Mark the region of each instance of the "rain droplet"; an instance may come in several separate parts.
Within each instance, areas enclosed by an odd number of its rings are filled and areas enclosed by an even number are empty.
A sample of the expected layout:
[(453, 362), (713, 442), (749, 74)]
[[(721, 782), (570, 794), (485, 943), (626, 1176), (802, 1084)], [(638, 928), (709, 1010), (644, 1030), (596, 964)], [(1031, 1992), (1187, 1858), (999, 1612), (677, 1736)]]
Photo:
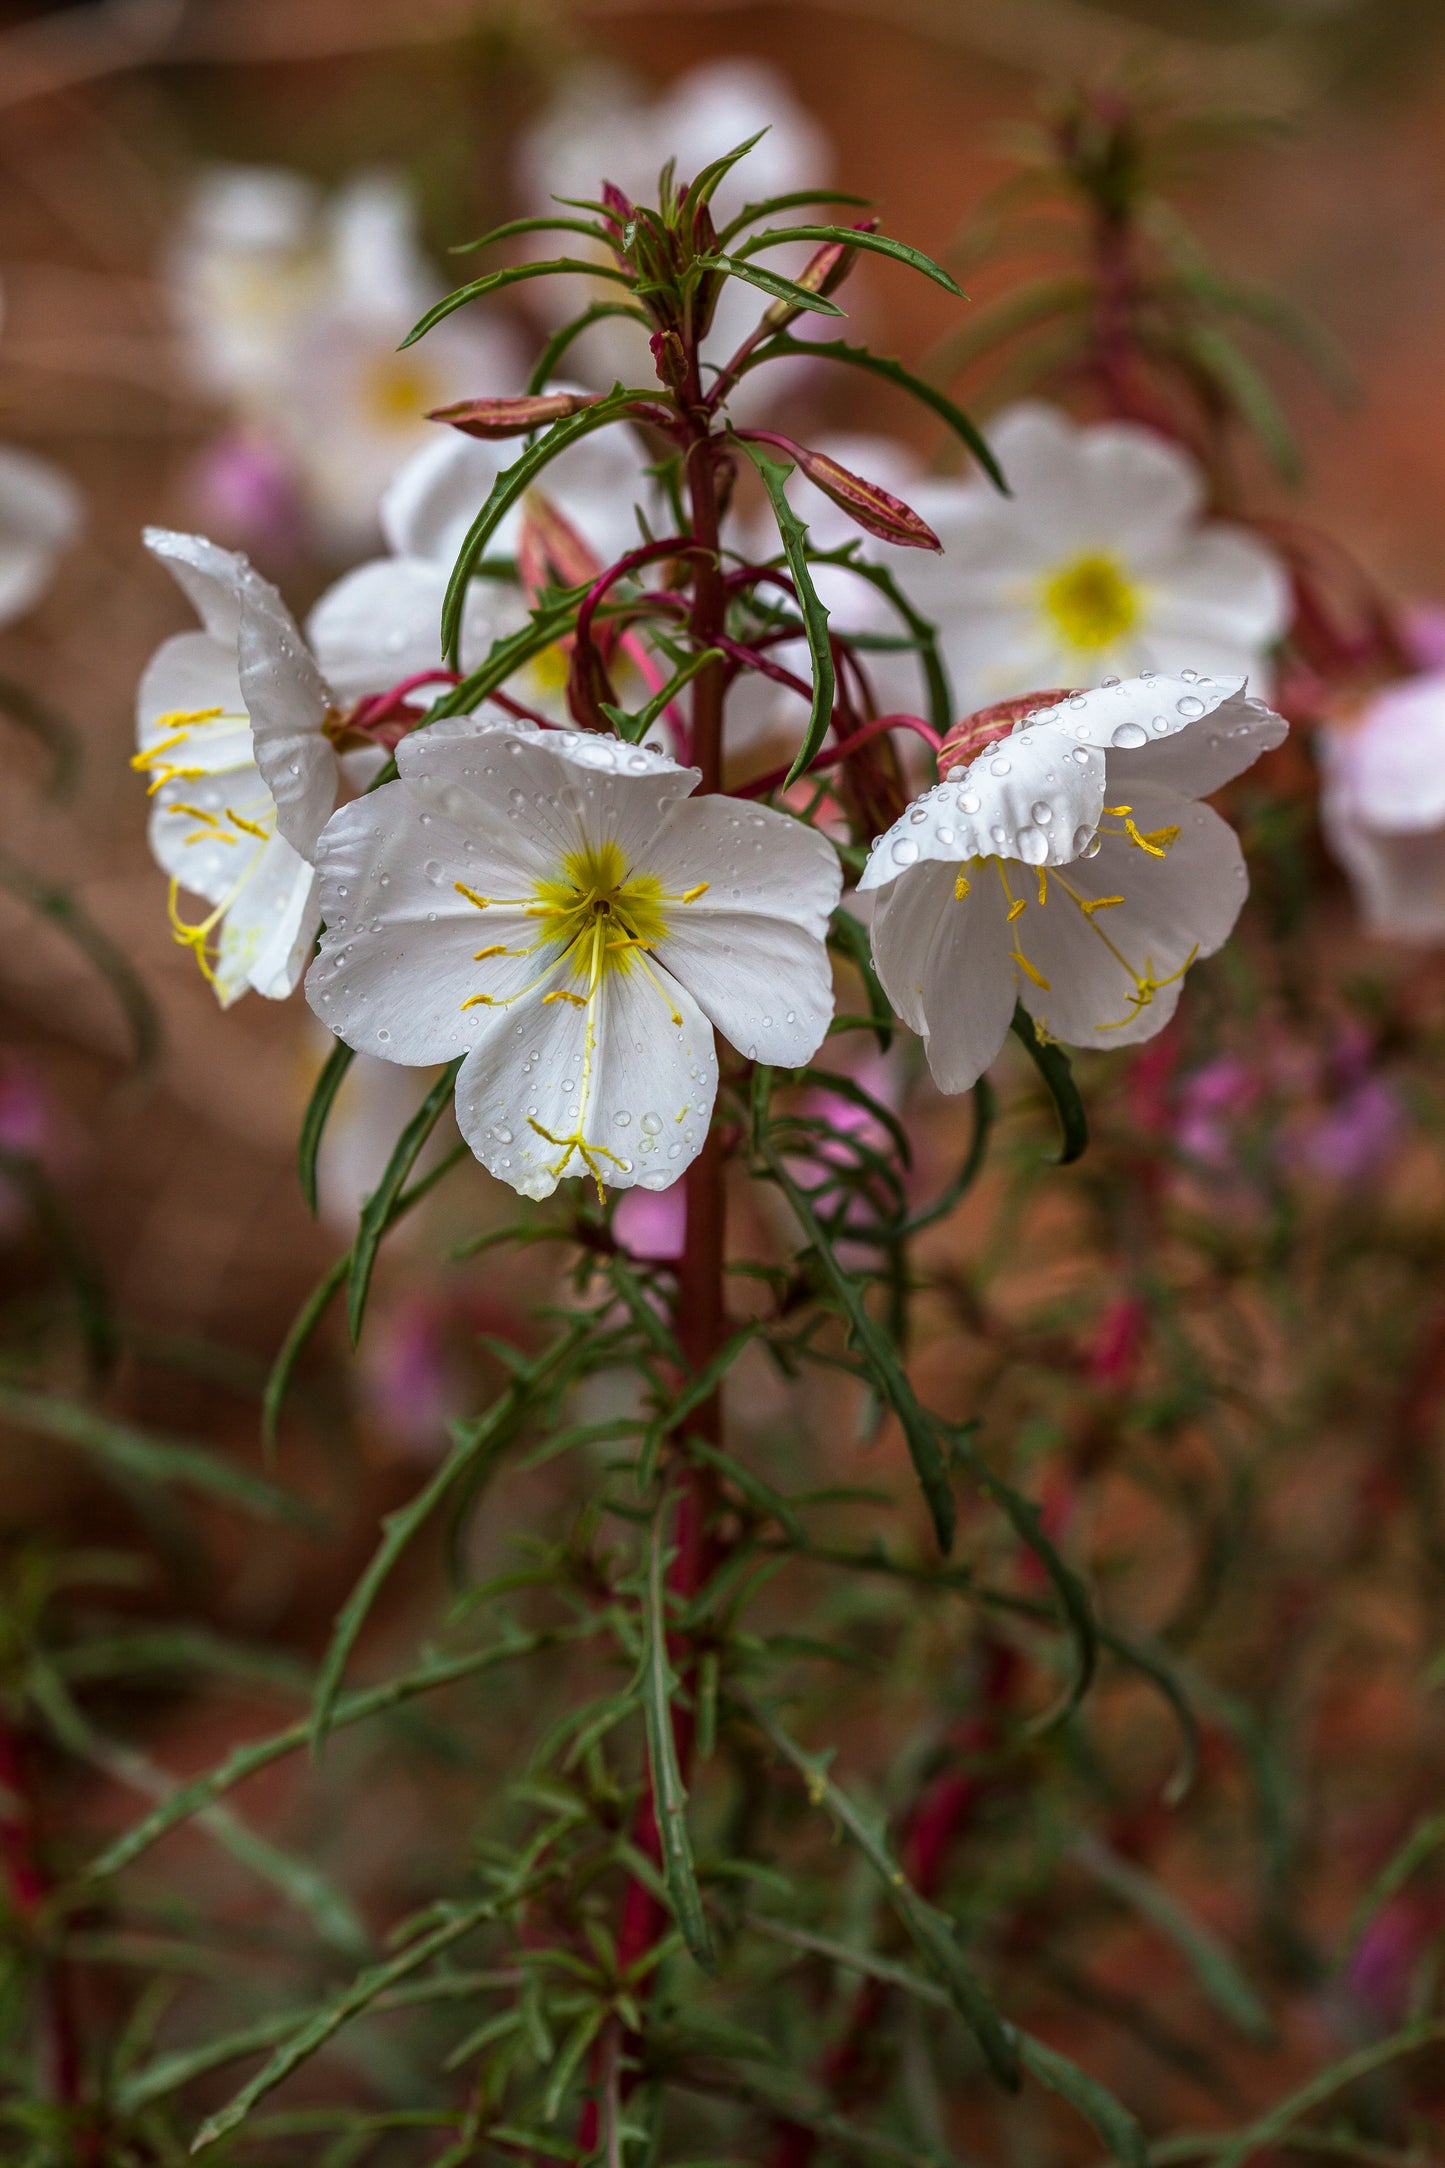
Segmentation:
[(909, 816), (910, 822), (915, 825), (924, 822), (928, 817), (928, 812), (926, 807), (920, 805), (913, 808)]
[(378, 1030), (377, 1037), (379, 1042), (386, 1043), (390, 1041), (391, 1035), (389, 1029), (383, 1028)]
[(997, 758), (990, 763), (990, 772), (997, 776), (1005, 776), (1011, 772), (1011, 762), (1005, 758)]
[(1185, 669), (1180, 672), (1180, 676), (1182, 680), (1189, 683), (1193, 683), (1198, 681), (1199, 673), (1192, 669)]
[(1196, 696), (1187, 694), (1176, 703), (1177, 712), (1188, 720), (1201, 716), (1205, 711), (1205, 703)]
[(945, 847), (951, 846), (955, 840), (956, 832), (952, 826), (944, 825), (937, 828), (937, 841)]
[(435, 885), (440, 883), (443, 877), (443, 867), (439, 861), (432, 859), (425, 863), (424, 870), (427, 880)]
[(1151, 729), (1157, 734), (1161, 735), (1167, 733), (1169, 726), (1167, 718), (1161, 715), (1156, 715), (1151, 722)]
[(1072, 748), (1070, 756), (1075, 763), (1081, 765), (1087, 765), (1090, 757), (1088, 749), (1082, 746)]
[(957, 803), (960, 811), (966, 814), (974, 814), (979, 810), (980, 800), (976, 793), (970, 792), (959, 792)]
[(662, 1132), (663, 1124), (661, 1116), (654, 1112), (645, 1112), (641, 1117), (641, 1128), (650, 1135), (654, 1136)]
[(614, 1117), (615, 1126), (619, 1128), (625, 1128), (631, 1125), (631, 1114), (624, 1110), (616, 1113)]
[(1042, 827), (1046, 827), (1053, 821), (1053, 808), (1041, 800), (1032, 804), (1031, 813), (1033, 821)]
[(1101, 682), (1102, 688), (1113, 688), (1118, 686), (1121, 681), (1117, 675), (1105, 677)]
[(918, 858), (918, 847), (910, 838), (901, 838), (892, 843), (891, 856), (897, 864), (906, 866), (913, 863)]
[(1091, 860), (1098, 855), (1102, 847), (1102, 838), (1095, 834), (1078, 855)]
[(1147, 743), (1147, 734), (1142, 726), (1134, 722), (1123, 722), (1116, 726), (1112, 734), (1111, 743), (1116, 747), (1122, 749), (1132, 749)]
[(1087, 826), (1081, 826), (1075, 830), (1072, 841), (1072, 851), (1074, 856), (1084, 855), (1095, 838), (1094, 828)]
[(493, 1127), (492, 1134), (496, 1141), (504, 1144), (510, 1144), (514, 1140), (512, 1131), (505, 1126), (500, 1125)]

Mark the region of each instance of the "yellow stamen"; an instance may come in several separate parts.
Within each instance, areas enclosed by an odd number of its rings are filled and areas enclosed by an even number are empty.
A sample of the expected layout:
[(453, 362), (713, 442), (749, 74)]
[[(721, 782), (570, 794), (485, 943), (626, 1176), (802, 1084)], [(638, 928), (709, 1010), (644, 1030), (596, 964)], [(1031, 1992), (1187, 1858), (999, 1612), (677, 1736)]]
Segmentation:
[(1037, 870), (1038, 886), (1038, 902), (1041, 908), (1047, 904), (1047, 869), (1041, 865)]
[(461, 1005), (463, 1011), (477, 1005), (496, 1005), (493, 996), (483, 993), (479, 993), (467, 998)]
[(1088, 553), (1068, 563), (1042, 583), (1040, 598), (1044, 609), (1066, 644), (1076, 649), (1096, 652), (1112, 647), (1134, 628), (1140, 613), (1139, 595), (1116, 560), (1105, 553)]
[(225, 816), (239, 829), (263, 841), (269, 841), (268, 831), (262, 826), (238, 813), (234, 809), (227, 807)]
[(1051, 990), (1050, 983), (1027, 958), (1017, 946), (1010, 952), (1014, 960), (1036, 986), (1045, 991)]
[(710, 883), (702, 882), (683, 893), (680, 899), (682, 903), (688, 904), (696, 900), (709, 890)]
[(971, 884), (966, 874), (960, 871), (955, 882), (954, 894), (956, 900), (962, 901), (971, 893)]
[(1087, 900), (1075, 898), (1081, 910), (1090, 919), (1094, 913), (1123, 904), (1126, 899), (1121, 895)]
[(453, 884), (454, 890), (479, 909), (487, 909), (492, 900), (480, 894), (463, 882), (457, 881)]
[(505, 944), (493, 944), (474, 952), (473, 960), (478, 961), (485, 960), (496, 955), (507, 955), (512, 953)]
[(564, 1002), (580, 1008), (587, 1007), (587, 999), (568, 990), (562, 989), (554, 989), (542, 997), (542, 1005), (548, 1005), (560, 1002)]
[(1165, 858), (1171, 845), (1177, 838), (1180, 832), (1178, 825), (1166, 827), (1148, 834), (1141, 833), (1132, 818), (1125, 822), (1126, 831), (1132, 844), (1159, 859)]
[(1007, 922), (1012, 923), (1020, 916), (1027, 907), (1026, 900), (1021, 898), (1012, 901), (1007, 916)]

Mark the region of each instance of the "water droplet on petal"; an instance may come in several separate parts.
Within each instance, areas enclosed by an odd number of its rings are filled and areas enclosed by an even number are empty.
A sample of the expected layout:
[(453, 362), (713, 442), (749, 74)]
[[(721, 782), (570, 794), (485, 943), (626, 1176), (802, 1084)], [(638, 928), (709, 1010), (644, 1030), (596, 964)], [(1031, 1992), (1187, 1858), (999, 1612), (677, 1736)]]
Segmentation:
[(896, 864), (907, 866), (911, 864), (918, 858), (918, 847), (910, 838), (898, 838), (891, 847), (891, 855)]
[(1112, 688), (1116, 687), (1121, 683), (1120, 678), (1116, 675), (1108, 676), (1101, 680), (1101, 686), (1105, 688)]
[(954, 844), (956, 832), (952, 826), (944, 825), (937, 828), (937, 841), (946, 848)]
[(928, 817), (928, 809), (922, 805), (913, 807), (909, 815), (910, 823), (919, 824), (925, 821)]
[(1161, 735), (1167, 733), (1169, 726), (1168, 720), (1165, 716), (1157, 715), (1151, 720), (1151, 729), (1157, 734)]
[(1075, 830), (1072, 840), (1072, 851), (1075, 856), (1083, 855), (1095, 839), (1095, 830), (1089, 826), (1081, 826)]
[(1193, 683), (1198, 681), (1199, 673), (1192, 669), (1184, 669), (1179, 674), (1183, 681)]
[(663, 1124), (661, 1116), (655, 1112), (644, 1112), (640, 1119), (641, 1127), (649, 1136), (654, 1136), (662, 1132)]
[(1188, 720), (1201, 716), (1205, 711), (1205, 703), (1194, 695), (1185, 695), (1176, 704), (1177, 712)]
[(990, 772), (997, 776), (1007, 776), (1011, 771), (1011, 762), (1005, 758), (997, 758), (990, 763)]
[(1031, 806), (1031, 813), (1033, 821), (1042, 827), (1046, 827), (1054, 820), (1053, 808), (1043, 801), (1038, 801)]
[(1116, 726), (1112, 734), (1111, 743), (1116, 747), (1122, 749), (1132, 749), (1147, 743), (1147, 733), (1139, 723), (1125, 721)]
[(970, 792), (960, 792), (957, 799), (957, 803), (960, 811), (966, 814), (974, 814), (979, 810), (980, 800), (976, 793)]

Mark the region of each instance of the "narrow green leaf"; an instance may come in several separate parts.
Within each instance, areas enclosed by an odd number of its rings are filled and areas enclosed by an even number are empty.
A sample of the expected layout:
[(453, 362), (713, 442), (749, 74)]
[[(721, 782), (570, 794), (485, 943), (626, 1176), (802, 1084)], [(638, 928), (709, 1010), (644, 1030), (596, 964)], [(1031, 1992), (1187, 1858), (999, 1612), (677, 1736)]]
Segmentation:
[(1063, 2053), (1025, 2032), (1015, 2034), (1020, 2059), (1029, 2073), (1062, 2098), (1083, 2117), (1122, 2168), (1149, 2168), (1150, 2153), (1136, 2119), (1106, 2087), (1088, 2074)]
[(382, 1540), (342, 1608), (319, 1672), (311, 1723), (312, 1746), (318, 1750), (330, 1728), (346, 1665), (358, 1636), (380, 1590), (404, 1550), (452, 1488), (482, 1461), (499, 1452), (523, 1423), (543, 1391), (568, 1372), (568, 1360), (589, 1330), (586, 1321), (573, 1320), (546, 1351), (513, 1380), (485, 1416), (461, 1430), (450, 1454), (413, 1498), (384, 1519)]
[(402, 1130), (376, 1190), (367, 1197), (361, 1211), (356, 1237), (350, 1255), (348, 1291), (348, 1322), (353, 1345), (358, 1341), (375, 1260), (382, 1238), (393, 1221), (404, 1183), (441, 1116), (452, 1102), (456, 1077), (464, 1057), (453, 1059), (434, 1084), (420, 1108)]
[(317, 1213), (317, 1157), (324, 1129), (342, 1083), (355, 1057), (353, 1049), (337, 1039), (320, 1072), (304, 1114), (298, 1146), (298, 1175), (303, 1196), (313, 1216)]
[(1057, 1043), (1041, 1039), (1029, 1012), (1019, 1002), (1016, 1006), (1010, 1028), (1029, 1054), (1052, 1099), (1059, 1123), (1061, 1138), (1056, 1164), (1067, 1165), (1081, 1157), (1088, 1144), (1087, 1117), (1067, 1053)]
[(736, 147), (711, 161), (694, 179), (684, 195), (682, 207), (684, 211), (709, 203), (728, 172), (758, 144), (771, 129), (766, 125)]
[(1337, 1968), (1352, 1956), (1366, 1930), (1380, 1909), (1403, 1888), (1427, 1858), (1445, 1842), (1445, 1811), (1424, 1818), (1417, 1822), (1403, 1843), (1381, 1869), (1354, 1909), (1336, 1961)]
[(1160, 1883), (1093, 1836), (1085, 1835), (1073, 1847), (1074, 1856), (1090, 1874), (1161, 1931), (1185, 1957), (1203, 1993), (1219, 2012), (1247, 2038), (1264, 2045), (1274, 2039), (1274, 2028), (1264, 2004), (1219, 1938)]
[(761, 444), (734, 438), (758, 471), (770, 500), (802, 614), (812, 666), (813, 688), (811, 711), (805, 736), (786, 778), (784, 789), (809, 766), (822, 744), (832, 717), (835, 681), (827, 612), (815, 590), (807, 564), (806, 545), (807, 528), (791, 507), (784, 485), (794, 466)]
[(927, 356), (924, 363), (932, 375), (952, 379), (982, 355), (1040, 324), (1086, 315), (1094, 300), (1093, 280), (1077, 273), (1035, 280), (1015, 289), (998, 302), (974, 312), (960, 327)]
[[(473, 573), (500, 521), (558, 454), (593, 431), (622, 417), (633, 402), (650, 397), (616, 384), (608, 395), (585, 411), (557, 422), (526, 449), (516, 461), (498, 475), (485, 504), (465, 537), (447, 586), (442, 615), (442, 636), (445, 655), (455, 666), (466, 595)], [(438, 712), (458, 712), (440, 705)]]
[(802, 189), (744, 205), (741, 211), (718, 234), (719, 245), (726, 247), (736, 235), (758, 219), (803, 206), (832, 204), (871, 209), (874, 199), (850, 191)]
[(610, 238), (603, 227), (595, 222), (556, 216), (533, 216), (508, 221), (475, 240), (451, 246), (447, 253), (457, 255), (477, 252), (502, 240), (533, 232), (566, 231), (575, 232), (593, 240), (603, 247), (610, 247)]
[(678, 1758), (672, 1712), (672, 1695), (677, 1683), (669, 1662), (663, 1572), (664, 1524), (672, 1510), (673, 1494), (665, 1492), (654, 1515), (643, 1591), (644, 1649), (639, 1679), (643, 1704), (654, 1804), (672, 1910), (693, 1960), (709, 1975), (716, 1971), (713, 1949), (697, 1879), (686, 1818), (687, 1795)]
[[(530, 375), (526, 389), (531, 396), (540, 393), (555, 376), (557, 365), (574, 342), (596, 323), (611, 318), (627, 318), (650, 332), (653, 322), (643, 310), (624, 303), (600, 301), (592, 304), (554, 334), (543, 347)], [(651, 396), (660, 397), (660, 386)]]
[(1383, 2041), (1375, 2042), (1335, 2061), (1276, 2104), (1243, 2132), (1215, 2139), (1214, 2168), (1244, 2168), (1245, 2162), (1282, 2144), (1292, 2126), (1306, 2113), (1342, 2090), (1399, 2059), (1445, 2040), (1445, 2020), (1427, 2019), (1408, 2026)]
[(262, 1439), (269, 1453), (276, 1444), (281, 1411), (298, 1361), (330, 1304), (349, 1276), (353, 1253), (348, 1249), (334, 1261), (303, 1303), (287, 1333), (267, 1379), (262, 1402)]
[(367, 1969), (301, 2027), (233, 2098), (204, 2124), (192, 2142), (191, 2152), (201, 2151), (241, 2124), (257, 2102), (314, 2054), (349, 2021), (366, 2010), (386, 1989), (419, 1969), (495, 1914), (495, 1904), (489, 1899), (454, 1909), (441, 1924), (384, 1962)]
[(946, 1555), (951, 1548), (956, 1525), (956, 1509), (934, 1421), (919, 1404), (891, 1341), (867, 1308), (861, 1282), (840, 1264), (807, 1197), (777, 1154), (767, 1147), (761, 1158), (788, 1202), (831, 1287), (847, 1323), (851, 1342), (859, 1351), (877, 1388), (899, 1419), (918, 1479), (932, 1516), (939, 1547)]
[(665, 708), (704, 667), (725, 659), (723, 650), (710, 647), (692, 654), (641, 709), (635, 713), (628, 713), (606, 702), (601, 703), (602, 709), (623, 739), (632, 744), (640, 744)]
[(437, 324), (472, 302), (509, 286), (542, 277), (571, 273), (590, 278), (603, 278), (631, 286), (631, 275), (607, 262), (560, 258), (507, 267), (480, 277), (455, 290), (429, 308), (400, 343), (400, 350), (405, 351)]
[(926, 693), (927, 719), (942, 737), (952, 728), (957, 713), (940, 650), (937, 631), (930, 621), (912, 606), (890, 569), (860, 556), (857, 544), (851, 542), (835, 552), (815, 551), (813, 562), (839, 563), (881, 593), (906, 627), (910, 643), (916, 651)]
[(730, 1481), (746, 1500), (762, 1513), (775, 1519), (789, 1537), (801, 1545), (805, 1540), (805, 1531), (795, 1511), (787, 1499), (753, 1470), (721, 1448), (700, 1437), (685, 1434), (681, 1440), (681, 1450), (688, 1458), (699, 1459)]
[(919, 1210), (910, 1217), (902, 1231), (905, 1238), (909, 1238), (947, 1216), (970, 1190), (986, 1159), (988, 1142), (997, 1111), (997, 1099), (988, 1078), (984, 1075), (979, 1077), (973, 1088), (973, 1127), (969, 1148), (959, 1172), (932, 1204)]
[(1282, 481), (1296, 486), (1303, 477), (1304, 463), (1299, 444), (1263, 376), (1233, 340), (1213, 326), (1196, 325), (1180, 336), (1180, 346), (1245, 424), (1257, 435)]
[(773, 357), (794, 356), (826, 358), (865, 371), (893, 384), (930, 409), (959, 439), (1000, 491), (1008, 495), (1008, 484), (985, 438), (967, 416), (947, 395), (906, 369), (900, 362), (838, 340), (798, 340), (785, 333), (777, 333), (751, 356), (741, 373), (745, 374)]
[(745, 259), (724, 253), (698, 258), (700, 267), (720, 270), (749, 284), (773, 298), (812, 313), (844, 318), (847, 312), (835, 302), (770, 269)]
[(965, 298), (956, 282), (944, 268), (920, 249), (877, 232), (851, 227), (809, 224), (768, 230), (751, 238), (737, 252), (737, 260), (748, 260), (757, 250), (790, 243), (807, 241), (817, 244), (837, 244), (887, 256), (916, 270), (957, 298)]
[(196, 1490), (253, 1514), (313, 1527), (317, 1517), (310, 1507), (278, 1487), (199, 1444), (157, 1436), (73, 1402), (0, 1383), (0, 1418), (28, 1431), (76, 1447), (103, 1466), (126, 1478)]
[(778, 1753), (795, 1768), (804, 1781), (810, 1803), (826, 1810), (879, 1877), (884, 1893), (908, 1933), (943, 1982), (956, 2009), (975, 2036), (994, 2077), (1010, 2091), (1018, 2090), (1020, 2050), (1013, 2028), (1005, 2024), (963, 1954), (951, 1922), (912, 1887), (880, 1831), (829, 1775), (826, 1756), (808, 1754), (767, 1711), (749, 1698), (738, 1698)]

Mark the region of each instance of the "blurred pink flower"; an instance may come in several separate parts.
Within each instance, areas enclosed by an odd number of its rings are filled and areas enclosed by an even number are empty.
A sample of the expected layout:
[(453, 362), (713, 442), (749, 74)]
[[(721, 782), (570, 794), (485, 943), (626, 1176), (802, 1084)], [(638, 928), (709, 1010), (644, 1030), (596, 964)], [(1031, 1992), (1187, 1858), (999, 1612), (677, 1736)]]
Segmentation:
[(679, 1182), (660, 1192), (636, 1188), (623, 1192), (613, 1216), (613, 1231), (616, 1238), (633, 1257), (650, 1262), (670, 1262), (682, 1256), (686, 1218), (685, 1187)]
[(1258, 1076), (1240, 1057), (1224, 1054), (1187, 1077), (1180, 1088), (1174, 1138), (1183, 1153), (1209, 1167), (1223, 1169), (1234, 1164), (1234, 1124), (1258, 1101), (1262, 1085)]
[(303, 542), (306, 522), (293, 463), (281, 445), (252, 430), (239, 430), (221, 436), (202, 450), (190, 474), (190, 490), (201, 527), (224, 543), (276, 559), (294, 555)]
[(1333, 726), (1319, 731), (1316, 743), (1323, 770), (1321, 821), (1326, 840), (1353, 883), (1367, 929), (1410, 941), (1433, 942), (1445, 937), (1445, 670), (1444, 666), (1389, 686), (1370, 701), (1352, 727)]
[(1283, 1141), (1283, 1157), (1297, 1167), (1345, 1186), (1363, 1185), (1380, 1172), (1398, 1146), (1406, 1124), (1405, 1109), (1397, 1091), (1371, 1067), (1372, 1050), (1366, 1035), (1356, 1028), (1343, 1034), (1327, 1065), (1327, 1084), (1330, 1094), (1321, 1110), (1299, 1117)]

